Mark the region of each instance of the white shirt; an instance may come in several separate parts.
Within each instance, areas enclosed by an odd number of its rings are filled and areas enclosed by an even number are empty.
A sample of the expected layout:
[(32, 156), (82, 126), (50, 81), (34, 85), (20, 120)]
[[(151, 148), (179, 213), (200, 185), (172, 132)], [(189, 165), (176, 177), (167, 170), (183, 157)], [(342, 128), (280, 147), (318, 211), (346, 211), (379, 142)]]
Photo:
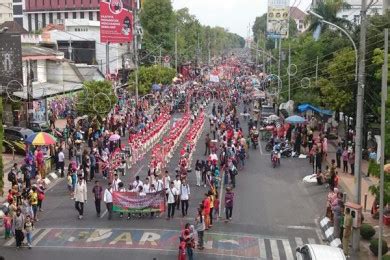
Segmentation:
[(183, 200), (187, 200), (189, 199), (190, 191), (189, 185), (187, 184), (183, 185), (183, 183), (180, 187), (180, 199)]
[(150, 191), (150, 184), (149, 183), (145, 183), (144, 185), (143, 183), (143, 190), (145, 193), (149, 193)]
[(169, 188), (170, 182), (171, 182), (170, 179), (171, 181), (169, 174), (168, 176), (164, 176), (163, 179), (164, 188)]
[(133, 188), (138, 191), (138, 187), (141, 186), (143, 186), (143, 182), (139, 180), (138, 183), (136, 179), (133, 183)]
[(113, 191), (118, 191), (119, 190), (119, 186), (118, 186), (121, 181), (119, 178), (116, 180), (114, 179), (112, 183), (112, 187)]
[(58, 162), (64, 162), (65, 156), (63, 152), (61, 150), (58, 154)]
[(112, 200), (112, 194), (110, 190), (108, 189), (106, 189), (104, 193), (104, 197), (103, 199), (105, 203), (110, 203), (114, 202)]
[(176, 180), (172, 181), (174, 182), (174, 185), (180, 196), (180, 192), (181, 180), (179, 179), (180, 180)]
[(162, 180), (159, 180), (159, 179), (155, 181), (154, 184), (154, 185), (156, 189), (156, 191), (161, 191), (163, 188), (163, 184)]
[(168, 204), (175, 203), (175, 195), (178, 195), (178, 192), (176, 188), (174, 187), (172, 188), (168, 188), (167, 193), (168, 191), (168, 201), (167, 199)]

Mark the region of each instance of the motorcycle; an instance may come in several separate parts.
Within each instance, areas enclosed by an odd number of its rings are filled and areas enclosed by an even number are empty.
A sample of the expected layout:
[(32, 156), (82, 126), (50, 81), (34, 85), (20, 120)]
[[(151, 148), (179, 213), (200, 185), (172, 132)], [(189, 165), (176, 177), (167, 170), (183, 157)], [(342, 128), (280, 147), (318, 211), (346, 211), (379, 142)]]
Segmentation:
[(276, 151), (272, 152), (271, 156), (271, 160), (273, 168), (275, 168), (278, 163), (280, 166), (280, 161), (279, 157), (278, 152), (274, 152)]
[(291, 146), (286, 144), (283, 148), (282, 146), (281, 152), (279, 153), (281, 153), (281, 157), (287, 158), (292, 156), (293, 150)]
[(273, 140), (271, 138), (267, 143), (265, 147), (265, 149), (267, 152), (271, 152), (273, 150), (274, 144)]
[(251, 140), (252, 144), (254, 149), (256, 149), (258, 145), (258, 135), (252, 135)]

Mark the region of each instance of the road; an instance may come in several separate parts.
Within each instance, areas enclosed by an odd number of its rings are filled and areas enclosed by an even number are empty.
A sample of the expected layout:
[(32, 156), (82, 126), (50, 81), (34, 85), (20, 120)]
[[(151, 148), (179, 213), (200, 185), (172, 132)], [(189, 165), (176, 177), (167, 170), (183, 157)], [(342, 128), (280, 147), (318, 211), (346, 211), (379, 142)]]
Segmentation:
[[(206, 248), (203, 252), (195, 251), (195, 259), (293, 259), (296, 246), (306, 243), (322, 243), (316, 220), (323, 215), (325, 205), (326, 191), (324, 187), (315, 185), (308, 186), (301, 181), (304, 176), (310, 174), (311, 168), (307, 160), (294, 158), (283, 159), (280, 167), (272, 168), (270, 157), (262, 147), (264, 143), (256, 150), (251, 149), (250, 156), (244, 168), (237, 177), (237, 185), (235, 191), (235, 201), (231, 224), (219, 219), (205, 236)], [(32, 260), (53, 259), (59, 260), (72, 259), (146, 259), (176, 259), (177, 253), (179, 230), (187, 222), (193, 222), (197, 206), (207, 189), (195, 186), (195, 177), (193, 171), (189, 177), (191, 191), (189, 217), (182, 218), (178, 211), (173, 220), (167, 221), (164, 215), (157, 218), (121, 219), (117, 214), (110, 222), (104, 214), (100, 219), (96, 217), (91, 193), (89, 193), (89, 200), (86, 206), (83, 220), (78, 220), (73, 201), (67, 196), (65, 181), (62, 180), (48, 192), (44, 204), (44, 209), (36, 226), (32, 251), (24, 248), (16, 252), (12, 239), (4, 243), (0, 251), (7, 259), (28, 259)], [(138, 174), (142, 180), (146, 178), (148, 155), (121, 180), (128, 184)], [(208, 121), (194, 155), (193, 163), (198, 159), (204, 159), (204, 137), (209, 128)], [(172, 178), (178, 162), (177, 153), (169, 165), (169, 171)]]

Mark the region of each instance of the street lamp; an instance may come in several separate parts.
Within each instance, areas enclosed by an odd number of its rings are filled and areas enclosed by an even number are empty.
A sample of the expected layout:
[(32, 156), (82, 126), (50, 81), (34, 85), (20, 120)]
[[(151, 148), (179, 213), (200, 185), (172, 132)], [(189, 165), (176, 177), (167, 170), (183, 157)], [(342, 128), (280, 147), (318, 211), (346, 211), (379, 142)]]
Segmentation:
[(355, 53), (355, 81), (357, 81), (358, 69), (358, 51), (355, 43), (350, 35), (346, 30), (339, 26), (335, 24), (325, 20), (322, 16), (316, 13), (311, 10), (308, 10), (308, 13), (318, 18), (321, 22), (332, 26), (338, 29), (344, 33), (351, 42), (353, 46)]

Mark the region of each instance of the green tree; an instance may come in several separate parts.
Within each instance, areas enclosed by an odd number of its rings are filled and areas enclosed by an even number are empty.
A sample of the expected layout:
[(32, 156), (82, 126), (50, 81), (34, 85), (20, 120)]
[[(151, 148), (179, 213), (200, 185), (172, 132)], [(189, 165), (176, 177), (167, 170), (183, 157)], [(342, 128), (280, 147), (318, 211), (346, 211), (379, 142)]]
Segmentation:
[[(352, 23), (348, 20), (341, 18), (337, 17), (337, 15), (341, 10), (350, 8), (350, 5), (343, 0), (325, 0), (323, 1), (319, 1), (314, 8), (314, 12), (322, 16), (325, 20), (338, 25), (339, 26), (345, 28), (352, 28)], [(312, 15), (308, 15), (306, 19), (310, 24), (308, 30), (311, 31), (315, 30), (320, 23), (321, 25), (321, 20), (316, 17)], [(323, 26), (328, 27), (324, 23)]]
[(117, 102), (117, 98), (114, 92), (111, 81), (87, 81), (83, 83), (83, 88), (81, 92), (77, 95), (77, 99), (76, 108), (77, 112), (82, 115), (87, 115), (92, 118), (98, 115), (98, 119), (104, 118), (111, 110)]
[(3, 110), (2, 103), (2, 98), (0, 97), (0, 195), (3, 195), (4, 191), (3, 190), (4, 185), (3, 178), (4, 174), (3, 165), (2, 155), (3, 151), (3, 125), (1, 122), (3, 122), (2, 119)]
[[(138, 74), (138, 91), (140, 95), (148, 94), (152, 89), (152, 84), (161, 84), (166, 85), (171, 83), (176, 74), (176, 72), (174, 69), (155, 65), (154, 66), (144, 67), (145, 66), (140, 67)], [(135, 92), (135, 72), (130, 74), (129, 81), (129, 89), (131, 92)]]
[(160, 47), (162, 48), (163, 54), (170, 53), (173, 51), (174, 45), (174, 12), (172, 7), (171, 0), (145, 0), (143, 4), (142, 12), (140, 14), (140, 20), (144, 31), (142, 49), (147, 53), (153, 53), (158, 54)]

